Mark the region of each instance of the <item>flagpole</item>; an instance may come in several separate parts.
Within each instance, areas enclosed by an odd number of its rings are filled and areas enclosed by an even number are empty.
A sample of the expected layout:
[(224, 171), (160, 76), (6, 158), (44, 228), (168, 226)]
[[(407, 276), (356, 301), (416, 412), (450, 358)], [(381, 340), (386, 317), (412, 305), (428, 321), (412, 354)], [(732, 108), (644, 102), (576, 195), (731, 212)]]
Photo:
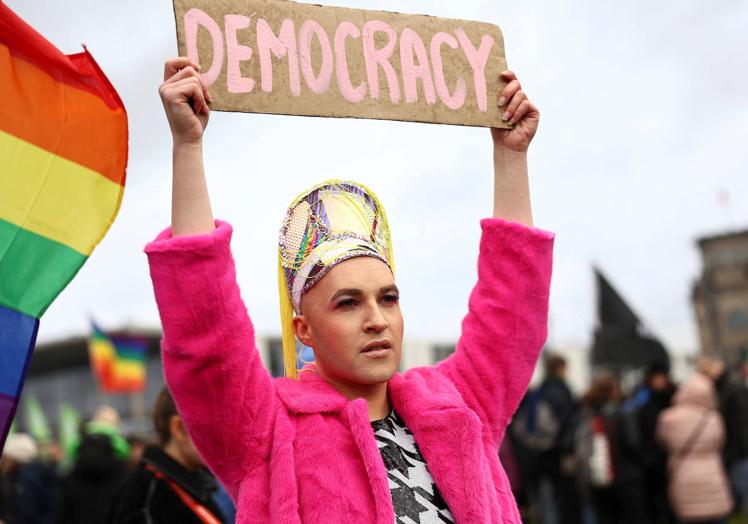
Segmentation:
[(100, 384), (99, 383), (99, 388), (100, 406), (109, 406), (111, 405), (108, 393), (104, 390), (102, 385)]
[(134, 427), (138, 433), (146, 433), (146, 422), (145, 395), (144, 391), (139, 391), (130, 393), (130, 409)]

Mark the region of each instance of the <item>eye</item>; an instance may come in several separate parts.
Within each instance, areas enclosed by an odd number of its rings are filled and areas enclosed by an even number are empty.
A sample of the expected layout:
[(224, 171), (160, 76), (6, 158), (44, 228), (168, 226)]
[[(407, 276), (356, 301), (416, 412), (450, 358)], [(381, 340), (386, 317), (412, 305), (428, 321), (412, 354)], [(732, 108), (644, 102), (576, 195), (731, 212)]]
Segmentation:
[(392, 304), (398, 303), (400, 298), (398, 293), (389, 293), (385, 295), (384, 294), (383, 300), (385, 303)]
[(349, 309), (353, 307), (357, 304), (356, 300), (352, 298), (345, 298), (341, 300), (339, 300), (336, 304), (336, 309)]

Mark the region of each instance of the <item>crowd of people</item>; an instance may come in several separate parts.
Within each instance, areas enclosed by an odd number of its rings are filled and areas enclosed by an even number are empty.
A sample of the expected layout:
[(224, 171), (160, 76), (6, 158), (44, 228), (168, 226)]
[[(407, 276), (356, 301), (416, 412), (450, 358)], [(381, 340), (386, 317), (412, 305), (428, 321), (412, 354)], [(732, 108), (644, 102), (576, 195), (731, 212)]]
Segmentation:
[[(528, 391), (506, 434), (500, 453), (525, 522), (549, 524), (710, 523), (748, 522), (748, 389), (744, 381), (734, 379), (721, 359), (701, 358), (696, 372), (679, 386), (672, 382), (667, 364), (656, 362), (648, 367), (643, 382), (628, 395), (623, 395), (617, 375), (599, 373), (583, 396), (577, 400), (565, 380), (567, 364), (561, 356), (547, 356), (543, 382)], [(117, 412), (105, 405), (81, 428), (81, 441), (68, 457), (56, 445), (40, 445), (24, 432), (9, 435), (0, 463), (0, 524), (64, 523), (232, 523), (236, 512), (228, 495), (204, 465), (187, 432), (169, 391), (164, 387), (153, 406), (153, 444), (137, 436), (123, 437)]]
[(733, 376), (722, 360), (702, 357), (695, 373), (680, 385), (673, 384), (667, 364), (656, 361), (649, 366), (640, 385), (624, 396), (618, 377), (612, 373), (599, 373), (581, 399), (575, 398), (565, 380), (566, 363), (560, 355), (545, 358), (545, 378), (539, 386), (528, 391), (509, 429), (501, 453), (525, 521), (549, 524), (627, 524), (704, 523), (746, 522), (748, 511), (748, 389), (744, 380)]
[(206, 467), (195, 449), (178, 413), (173, 399), (167, 388), (162, 389), (153, 407), (153, 431), (157, 439), (152, 445), (138, 437), (125, 438), (121, 433), (119, 417), (116, 411), (107, 405), (100, 408), (93, 418), (80, 428), (81, 440), (70, 456), (65, 456), (57, 445), (40, 445), (26, 433), (13, 433), (8, 436), (0, 464), (0, 524), (142, 524), (190, 523), (226, 524), (234, 522), (235, 509), (229, 497)]

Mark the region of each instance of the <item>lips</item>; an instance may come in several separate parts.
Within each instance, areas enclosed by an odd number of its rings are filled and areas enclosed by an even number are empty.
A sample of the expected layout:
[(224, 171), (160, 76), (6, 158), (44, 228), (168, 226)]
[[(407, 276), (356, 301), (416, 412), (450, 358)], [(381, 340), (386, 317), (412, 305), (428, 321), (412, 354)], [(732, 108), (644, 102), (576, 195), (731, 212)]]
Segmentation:
[(377, 340), (369, 343), (365, 345), (361, 351), (361, 353), (370, 353), (383, 351), (387, 351), (391, 350), (392, 346), (389, 340)]

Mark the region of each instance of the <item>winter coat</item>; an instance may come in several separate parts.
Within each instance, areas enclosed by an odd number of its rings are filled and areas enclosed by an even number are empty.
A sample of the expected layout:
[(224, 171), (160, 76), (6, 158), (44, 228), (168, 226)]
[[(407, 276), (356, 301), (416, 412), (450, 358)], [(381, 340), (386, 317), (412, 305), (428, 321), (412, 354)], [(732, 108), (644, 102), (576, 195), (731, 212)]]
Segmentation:
[(585, 410), (575, 432), (575, 452), (577, 479), (582, 493), (585, 499), (589, 499), (595, 489), (601, 489), (605, 487), (594, 485), (590, 462), (593, 455), (593, 440), (594, 436), (593, 421), (596, 417), (603, 422), (605, 428), (604, 432), (610, 459), (610, 469), (613, 484), (621, 487), (634, 485), (640, 482), (643, 472), (640, 462), (641, 452), (639, 433), (634, 414), (623, 409), (618, 403), (610, 402), (601, 409), (597, 410)]
[[(726, 516), (732, 508), (732, 498), (729, 485), (723, 466), (721, 454), (725, 436), (724, 424), (716, 406), (715, 392), (711, 381), (702, 375), (696, 373), (674, 395), (673, 405), (662, 413), (658, 422), (657, 437), (668, 453), (669, 497), (674, 511), (679, 518), (686, 520), (706, 520)], [(685, 449), (691, 440), (690, 450)]]
[(72, 471), (60, 481), (57, 509), (60, 523), (81, 524), (98, 524), (107, 513), (109, 506), (125, 480), (127, 473), (127, 469), (125, 461), (117, 457), (115, 449), (109, 436), (101, 434), (85, 435), (78, 451), (78, 456)]
[(661, 483), (664, 488), (665, 482), (664, 472), (666, 469), (667, 457), (656, 437), (657, 422), (661, 413), (670, 406), (675, 390), (674, 385), (663, 391), (653, 391), (648, 388), (641, 390), (640, 395), (646, 398), (636, 409), (636, 417), (641, 438), (642, 463), (648, 476), (651, 481), (650, 485), (656, 485)]
[(50, 524), (56, 522), (54, 512), (53, 488), (56, 480), (54, 465), (36, 461), (17, 465), (7, 476), (0, 474), (0, 522), (5, 522), (9, 524)]
[[(228, 224), (219, 222), (212, 234), (172, 238), (168, 229), (146, 248), (164, 332), (163, 351), (165, 377), (197, 449), (237, 504), (237, 522), (391, 524), (395, 520), (386, 470), (371, 427), (365, 399), (348, 400), (314, 372), (301, 372), (299, 380), (272, 379), (262, 364), (255, 343), (254, 330), (240, 296), (229, 245), (232, 231)], [(553, 235), (495, 218), (481, 221), (482, 234), (478, 264), (478, 282), (473, 291), (455, 353), (437, 366), (418, 368), (393, 376), (388, 383), (389, 400), (412, 432), (438, 488), (458, 523), (521, 523), (517, 507), (497, 453), (507, 425), (528, 384), (546, 336)]]
[(203, 521), (193, 512), (168, 483), (167, 478), (172, 480), (196, 502), (208, 509), (217, 519), (223, 520), (222, 514), (212, 498), (218, 486), (212, 476), (205, 469), (190, 472), (158, 447), (148, 447), (144, 452), (142, 460), (137, 469), (133, 471), (118, 494), (107, 521), (112, 524), (168, 524), (178, 522), (184, 524), (199, 524)]

